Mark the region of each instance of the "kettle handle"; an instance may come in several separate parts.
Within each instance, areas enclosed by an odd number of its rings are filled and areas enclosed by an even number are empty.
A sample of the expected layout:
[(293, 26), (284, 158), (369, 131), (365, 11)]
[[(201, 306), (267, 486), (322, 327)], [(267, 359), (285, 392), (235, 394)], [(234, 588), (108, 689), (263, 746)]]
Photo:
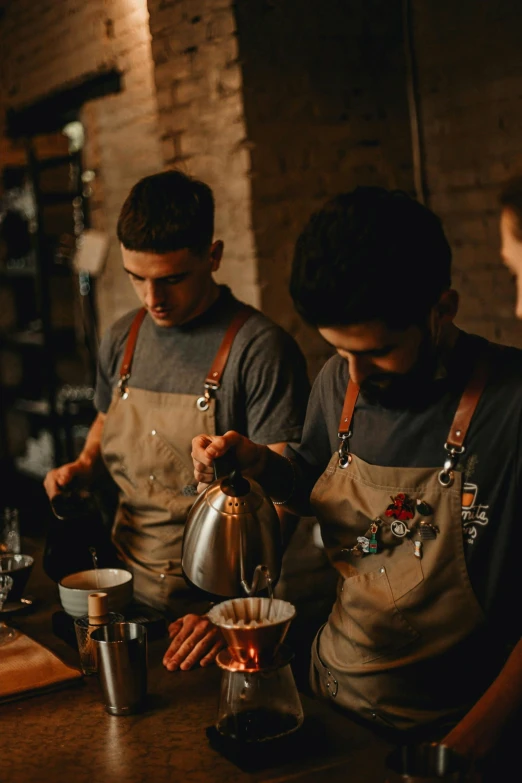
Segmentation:
[(224, 455), (213, 460), (214, 474), (216, 480), (218, 480), (229, 476), (234, 471), (238, 470), (238, 467), (236, 458), (235, 449), (231, 447)]

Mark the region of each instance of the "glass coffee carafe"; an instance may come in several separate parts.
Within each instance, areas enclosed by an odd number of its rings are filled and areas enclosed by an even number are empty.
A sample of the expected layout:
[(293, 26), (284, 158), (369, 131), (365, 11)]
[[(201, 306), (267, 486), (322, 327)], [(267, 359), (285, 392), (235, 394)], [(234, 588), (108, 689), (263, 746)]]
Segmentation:
[(222, 736), (244, 743), (257, 743), (282, 737), (298, 729), (303, 721), (303, 711), (291, 668), (292, 652), (282, 644), (296, 609), (288, 602), (276, 599), (250, 597), (229, 600), (214, 607), (209, 613), (209, 618), (221, 631), (228, 646), (217, 655), (217, 664), (223, 670), (216, 728)]

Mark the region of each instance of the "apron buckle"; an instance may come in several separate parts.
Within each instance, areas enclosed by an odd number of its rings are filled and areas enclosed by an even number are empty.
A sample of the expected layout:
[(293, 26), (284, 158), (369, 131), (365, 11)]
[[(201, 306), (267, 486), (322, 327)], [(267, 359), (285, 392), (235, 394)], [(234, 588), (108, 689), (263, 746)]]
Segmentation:
[(351, 455), (349, 452), (349, 439), (351, 438), (352, 434), (351, 430), (347, 432), (338, 432), (338, 438), (340, 439), (340, 443), (338, 451), (338, 463), (340, 467), (344, 469), (348, 467), (352, 460)]
[(446, 488), (452, 486), (454, 482), (454, 471), (459, 458), (465, 451), (465, 446), (455, 446), (446, 442), (444, 446), (447, 453), (447, 457), (444, 463), (444, 467), (440, 472), (438, 476), (439, 483)]
[(210, 406), (210, 401), (213, 397), (213, 393), (219, 389), (219, 384), (214, 384), (204, 383), (205, 390), (203, 396), (199, 397), (196, 402), (197, 407), (202, 413), (208, 410)]
[(121, 375), (118, 383), (118, 387), (120, 394), (121, 398), (125, 400), (128, 398), (128, 390), (127, 383), (130, 377), (129, 373)]

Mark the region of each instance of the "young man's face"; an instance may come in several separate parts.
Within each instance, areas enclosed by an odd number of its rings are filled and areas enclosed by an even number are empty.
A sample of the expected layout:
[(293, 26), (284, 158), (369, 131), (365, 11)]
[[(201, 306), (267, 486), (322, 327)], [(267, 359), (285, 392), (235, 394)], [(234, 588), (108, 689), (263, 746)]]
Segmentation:
[(209, 249), (199, 255), (186, 248), (162, 254), (134, 251), (121, 247), (124, 267), (141, 302), (157, 325), (161, 327), (179, 326), (191, 320), (206, 310), (214, 300), (216, 288), (212, 275), (219, 267), (224, 246), (219, 241), (212, 244)]
[(320, 333), (348, 363), (350, 379), (360, 386), (363, 397), (369, 402), (393, 408), (407, 408), (422, 401), (423, 394), (435, 377), (439, 355), (437, 334), (440, 326), (432, 319), (424, 327), (413, 325), (403, 330), (394, 330), (379, 320), (346, 326), (324, 327), (319, 328)]
[(516, 276), (517, 296), (516, 313), (517, 317), (522, 318), (522, 242), (517, 237), (517, 222), (514, 213), (508, 209), (503, 209), (501, 216), (500, 226), (501, 242), (501, 255), (505, 264), (511, 272)]

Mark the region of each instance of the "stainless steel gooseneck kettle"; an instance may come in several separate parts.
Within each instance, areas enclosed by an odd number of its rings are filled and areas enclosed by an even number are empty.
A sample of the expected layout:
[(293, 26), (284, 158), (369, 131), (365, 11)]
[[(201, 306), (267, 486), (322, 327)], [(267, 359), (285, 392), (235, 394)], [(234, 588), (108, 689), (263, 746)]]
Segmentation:
[(275, 584), (280, 575), (282, 554), (282, 547), (280, 523), (274, 504), (257, 482), (242, 475), (235, 463), (235, 456), (232, 450), (214, 461), (215, 481), (198, 497), (190, 511), (185, 525), (182, 550), (182, 569), (187, 580), (195, 586), (214, 596), (229, 598), (254, 594), (261, 586), (262, 573)]

